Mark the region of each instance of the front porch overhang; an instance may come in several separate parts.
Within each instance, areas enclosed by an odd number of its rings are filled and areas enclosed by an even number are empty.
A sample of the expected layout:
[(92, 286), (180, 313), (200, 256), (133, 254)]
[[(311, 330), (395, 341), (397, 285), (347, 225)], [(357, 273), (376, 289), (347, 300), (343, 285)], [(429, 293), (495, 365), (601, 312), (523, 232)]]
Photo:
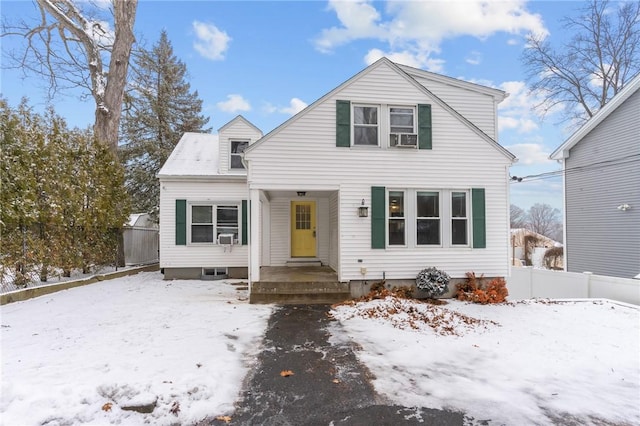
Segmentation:
[[(330, 203), (339, 203), (339, 188), (333, 187), (324, 187), (320, 185), (275, 185), (268, 187), (257, 188), (249, 185), (250, 214), (249, 221), (249, 283), (259, 282), (261, 278), (261, 266), (283, 266), (282, 259), (278, 258), (281, 263), (271, 264), (271, 246), (277, 244), (277, 248), (280, 252), (287, 251), (289, 247), (285, 249), (282, 245), (285, 238), (282, 228), (275, 230), (274, 223), (278, 222), (280, 228), (283, 222), (290, 223), (290, 214), (284, 219), (282, 212), (274, 213), (280, 216), (273, 218), (271, 210), (271, 204), (295, 201), (316, 200), (324, 200), (326, 205)], [(321, 231), (326, 233), (327, 238), (335, 238), (336, 242), (327, 240), (327, 247), (331, 246), (332, 256), (336, 259), (340, 259), (338, 235), (337, 229), (330, 232), (329, 226), (338, 226), (339, 220), (339, 208), (325, 210), (324, 214), (332, 214), (331, 218), (323, 218), (327, 225)], [(339, 277), (339, 267), (333, 262), (333, 268)], [(271, 232), (275, 232), (279, 241), (275, 243)]]

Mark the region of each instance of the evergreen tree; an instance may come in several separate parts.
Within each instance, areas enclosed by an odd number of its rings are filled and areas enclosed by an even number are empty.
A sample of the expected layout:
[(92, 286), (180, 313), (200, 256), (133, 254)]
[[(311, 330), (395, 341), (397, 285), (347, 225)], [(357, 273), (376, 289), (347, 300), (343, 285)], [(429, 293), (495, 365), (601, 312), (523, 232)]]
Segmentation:
[(38, 134), (39, 117), (33, 114), (24, 98), (16, 111), (12, 109), (4, 99), (0, 99), (0, 134), (2, 146), (0, 158), (0, 238), (1, 244), (0, 261), (0, 276), (3, 286), (8, 283), (22, 286), (31, 280), (32, 252), (27, 248), (32, 246), (31, 235), (28, 231), (37, 221), (36, 206), (37, 201), (36, 178), (32, 170), (39, 166), (40, 157), (34, 149), (24, 142)]
[(124, 112), (121, 132), (124, 144), (121, 148), (121, 158), (126, 168), (126, 186), (132, 200), (133, 211), (149, 213), (157, 219), (159, 200), (159, 186), (156, 175), (170, 154), (184, 132), (210, 132), (204, 127), (210, 119), (202, 115), (202, 104), (197, 91), (191, 93), (190, 84), (186, 81), (187, 73), (186, 65), (175, 56), (166, 32), (162, 31), (159, 40), (150, 51), (143, 49), (134, 60), (132, 81), (125, 97)]
[(2, 144), (0, 192), (0, 281), (3, 287), (24, 286), (39, 277), (42, 282), (61, 269), (66, 274), (76, 268), (85, 271), (95, 265), (114, 264), (117, 251), (117, 231), (125, 222), (128, 215), (129, 200), (124, 187), (124, 170), (114, 154), (104, 143), (99, 143), (89, 131), (69, 130), (65, 122), (51, 108), (43, 115), (33, 113), (24, 100), (17, 109), (13, 109), (0, 97), (0, 140)]

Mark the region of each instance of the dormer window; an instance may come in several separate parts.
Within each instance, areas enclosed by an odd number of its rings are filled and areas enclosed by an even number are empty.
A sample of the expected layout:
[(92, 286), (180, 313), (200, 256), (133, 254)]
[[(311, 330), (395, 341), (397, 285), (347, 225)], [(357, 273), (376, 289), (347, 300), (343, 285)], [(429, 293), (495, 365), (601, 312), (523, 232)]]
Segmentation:
[(235, 170), (244, 170), (245, 168), (242, 162), (242, 154), (249, 144), (249, 142), (245, 140), (246, 141), (236, 140), (231, 140), (230, 161), (230, 169)]

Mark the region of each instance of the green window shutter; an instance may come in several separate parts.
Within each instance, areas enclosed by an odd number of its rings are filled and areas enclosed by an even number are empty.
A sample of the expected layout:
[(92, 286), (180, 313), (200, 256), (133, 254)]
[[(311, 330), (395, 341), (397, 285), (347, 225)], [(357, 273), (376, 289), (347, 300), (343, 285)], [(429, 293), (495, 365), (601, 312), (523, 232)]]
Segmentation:
[(175, 216), (176, 220), (175, 243), (177, 245), (186, 245), (187, 223), (186, 200), (176, 199), (176, 212)]
[(350, 147), (351, 145), (350, 137), (351, 133), (351, 124), (350, 111), (351, 113), (350, 101), (338, 100), (336, 102), (336, 147)]
[(248, 217), (249, 213), (248, 202), (247, 200), (242, 200), (241, 224), (242, 230), (242, 234), (241, 245), (248, 245), (248, 237), (249, 233), (248, 224)]
[(472, 215), (473, 237), (473, 248), (486, 248), (486, 227), (485, 204), (485, 188), (472, 188)]
[(386, 240), (385, 235), (386, 206), (385, 205), (385, 187), (371, 187), (371, 247), (374, 249), (384, 249)]
[(419, 104), (418, 107), (418, 145), (419, 149), (432, 149), (432, 126), (431, 105), (427, 104)]

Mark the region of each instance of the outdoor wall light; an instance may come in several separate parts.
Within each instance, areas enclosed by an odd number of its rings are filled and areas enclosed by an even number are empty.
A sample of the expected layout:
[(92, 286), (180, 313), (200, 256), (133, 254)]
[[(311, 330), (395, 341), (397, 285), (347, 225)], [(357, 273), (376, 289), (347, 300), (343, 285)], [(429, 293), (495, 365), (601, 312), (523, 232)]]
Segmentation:
[(366, 200), (362, 199), (361, 204), (358, 208), (358, 216), (361, 217), (368, 217), (368, 206), (365, 206), (365, 201)]
[(626, 211), (631, 209), (631, 207), (630, 205), (625, 203), (618, 206), (617, 209), (622, 211)]
[(306, 196), (306, 192), (304, 191), (299, 191), (298, 190), (297, 195), (301, 197)]

